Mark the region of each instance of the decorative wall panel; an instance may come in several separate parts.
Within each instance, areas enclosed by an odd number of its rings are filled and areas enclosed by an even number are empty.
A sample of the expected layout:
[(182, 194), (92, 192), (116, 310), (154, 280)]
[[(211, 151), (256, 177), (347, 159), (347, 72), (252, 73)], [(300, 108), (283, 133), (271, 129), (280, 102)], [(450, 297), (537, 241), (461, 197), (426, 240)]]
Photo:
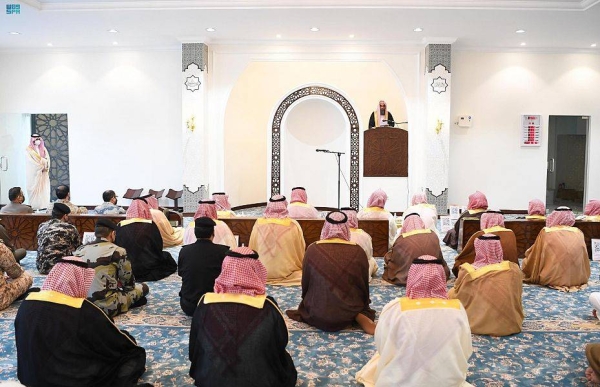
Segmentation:
[(55, 193), (55, 188), (60, 185), (70, 185), (69, 160), (68, 129), (68, 125), (67, 114), (33, 114), (31, 117), (31, 126), (32, 134), (37, 133), (41, 135), (44, 140), (45, 146), (50, 156), (50, 166), (49, 175), (51, 187), (51, 201), (57, 200)]
[(326, 87), (314, 86), (309, 86), (297, 90), (288, 95), (277, 108), (272, 124), (271, 187), (271, 195), (280, 194), (281, 178), (281, 123), (286, 111), (293, 103), (302, 98), (316, 95), (329, 98), (336, 102), (342, 107), (348, 118), (350, 123), (350, 206), (357, 208), (359, 204), (360, 154), (359, 156), (360, 136), (359, 125), (356, 113), (354, 109), (347, 99), (337, 92)]
[(203, 43), (182, 43), (182, 72), (184, 72), (191, 64), (195, 64), (202, 72), (207, 68), (208, 62), (208, 46)]
[(429, 44), (426, 49), (425, 54), (426, 72), (433, 72), (436, 66), (441, 65), (445, 68), (448, 73), (451, 73), (451, 44)]
[(437, 213), (440, 215), (447, 215), (448, 203), (448, 188), (444, 189), (440, 195), (434, 195), (430, 189), (426, 187), (425, 192), (426, 190), (427, 199), (428, 203), (436, 206)]
[(197, 191), (193, 192), (185, 185), (183, 187), (183, 193), (182, 197), (183, 201), (183, 213), (195, 213), (198, 207), (198, 202), (201, 200), (205, 200), (209, 198), (208, 187), (202, 185)]

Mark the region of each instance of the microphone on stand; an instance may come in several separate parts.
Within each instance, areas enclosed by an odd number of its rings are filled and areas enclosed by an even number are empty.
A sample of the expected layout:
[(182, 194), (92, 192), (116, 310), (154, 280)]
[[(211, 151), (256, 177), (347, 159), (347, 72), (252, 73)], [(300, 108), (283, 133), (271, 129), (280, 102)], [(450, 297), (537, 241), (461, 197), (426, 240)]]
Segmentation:
[(329, 153), (329, 151), (324, 149), (316, 149), (316, 152), (322, 152)]

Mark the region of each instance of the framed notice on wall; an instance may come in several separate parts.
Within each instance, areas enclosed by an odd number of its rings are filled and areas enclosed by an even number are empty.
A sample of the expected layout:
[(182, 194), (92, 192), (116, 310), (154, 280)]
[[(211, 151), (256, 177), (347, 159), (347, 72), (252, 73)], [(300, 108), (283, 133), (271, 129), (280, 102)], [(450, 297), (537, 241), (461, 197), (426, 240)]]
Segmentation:
[(541, 115), (522, 115), (521, 142), (521, 147), (539, 147), (541, 142)]

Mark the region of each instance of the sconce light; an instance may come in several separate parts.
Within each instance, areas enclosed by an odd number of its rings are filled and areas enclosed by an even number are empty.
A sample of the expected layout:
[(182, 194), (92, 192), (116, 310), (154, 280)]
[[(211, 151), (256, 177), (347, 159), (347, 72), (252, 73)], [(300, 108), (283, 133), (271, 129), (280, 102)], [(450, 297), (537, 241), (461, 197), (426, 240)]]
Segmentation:
[(195, 128), (196, 128), (195, 123), (195, 116), (193, 115), (191, 115), (190, 119), (187, 120), (186, 125), (187, 125), (187, 129), (191, 131), (192, 132), (194, 132)]

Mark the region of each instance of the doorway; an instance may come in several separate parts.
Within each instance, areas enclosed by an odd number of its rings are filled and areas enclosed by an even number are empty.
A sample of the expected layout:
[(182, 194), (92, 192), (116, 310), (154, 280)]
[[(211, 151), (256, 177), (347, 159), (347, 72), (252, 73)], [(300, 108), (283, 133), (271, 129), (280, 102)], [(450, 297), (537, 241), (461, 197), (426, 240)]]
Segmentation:
[(568, 206), (575, 212), (582, 213), (586, 198), (587, 153), (589, 129), (589, 116), (550, 116), (549, 121), (547, 180), (547, 188), (546, 205), (548, 209), (552, 210), (559, 206)]

